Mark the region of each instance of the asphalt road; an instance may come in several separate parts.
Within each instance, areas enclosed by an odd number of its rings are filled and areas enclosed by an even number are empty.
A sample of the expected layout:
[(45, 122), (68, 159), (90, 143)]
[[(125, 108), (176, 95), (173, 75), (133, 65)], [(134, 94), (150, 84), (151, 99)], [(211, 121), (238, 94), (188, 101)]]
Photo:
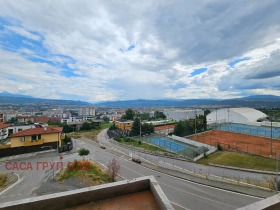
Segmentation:
[(248, 178), (258, 180), (262, 180), (265, 178), (263, 177), (270, 178), (274, 175), (243, 171), (230, 169), (211, 166), (206, 166), (198, 164), (191, 162), (180, 160), (176, 160), (164, 157), (160, 157), (152, 155), (146, 154), (142, 154), (138, 152), (135, 152), (129, 149), (117, 146), (116, 144), (112, 144), (105, 136), (106, 130), (102, 130), (99, 134), (97, 138), (99, 142), (109, 147), (113, 147), (120, 150), (125, 153), (134, 155), (139, 156), (156, 164), (160, 161), (161, 162), (167, 163), (170, 165), (175, 165), (186, 170), (198, 172), (202, 174), (210, 174), (222, 177), (225, 177), (235, 179)]
[[(90, 150), (90, 153), (87, 158), (97, 161), (102, 165), (106, 166), (108, 162), (114, 158), (119, 161), (121, 166), (120, 175), (125, 179), (131, 179), (142, 176), (153, 175), (156, 179), (171, 202), (186, 209), (208, 209), (235, 209), (250, 204), (261, 199), (258, 198), (223, 190), (210, 187), (173, 177), (144, 167), (128, 160), (125, 156), (121, 157), (115, 155), (89, 142), (80, 140), (75, 140), (75, 147), (80, 148), (84, 147)], [(50, 162), (52, 153), (48, 153), (40, 156), (41, 157), (31, 157), (19, 160), (22, 161), (31, 162), (33, 166), (33, 170), (28, 170), (24, 171), (20, 170), (13, 171), (18, 174), (20, 178), (18, 182), (11, 188), (1, 193), (0, 194), (0, 203), (35, 196), (34, 191), (41, 186), (42, 183), (52, 176), (52, 170), (48, 169), (44, 170), (36, 170), (36, 166), (37, 162)], [(65, 166), (69, 160), (70, 161), (79, 158), (77, 153), (67, 153), (63, 155), (63, 162)], [(54, 161), (59, 162), (60, 160), (58, 155), (54, 153)], [(5, 171), (5, 163), (2, 163), (0, 170)]]

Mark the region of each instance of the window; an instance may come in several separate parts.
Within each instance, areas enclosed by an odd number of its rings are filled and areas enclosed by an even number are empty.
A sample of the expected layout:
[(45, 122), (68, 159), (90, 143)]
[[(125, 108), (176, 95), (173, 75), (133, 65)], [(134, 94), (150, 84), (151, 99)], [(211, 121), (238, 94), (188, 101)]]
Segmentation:
[(40, 140), (41, 139), (41, 135), (39, 134), (38, 136), (38, 140)]
[(18, 131), (18, 132), (23, 130), (19, 128)]
[(37, 135), (32, 135), (31, 138), (32, 143), (33, 142), (37, 140)]
[(25, 137), (20, 137), (20, 141), (24, 142), (25, 141)]

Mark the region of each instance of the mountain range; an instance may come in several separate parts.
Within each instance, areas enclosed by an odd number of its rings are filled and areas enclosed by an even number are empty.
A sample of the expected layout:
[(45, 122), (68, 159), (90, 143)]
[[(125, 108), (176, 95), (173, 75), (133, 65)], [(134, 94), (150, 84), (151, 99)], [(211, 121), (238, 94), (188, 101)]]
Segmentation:
[(87, 102), (71, 100), (47, 99), (35, 98), (31, 96), (7, 93), (8, 92), (2, 92), (0, 95), (0, 104), (42, 104), (65, 105), (71, 105), (90, 106), (90, 105), (106, 107), (155, 107), (204, 107), (208, 108), (215, 107), (244, 107), (267, 108), (280, 108), (280, 96), (268, 95), (256, 95), (248, 96), (240, 98), (228, 99), (169, 99), (151, 100), (141, 99), (133, 100), (115, 101), (111, 101), (101, 102), (93, 104)]
[(280, 108), (280, 97), (272, 95), (254, 95), (246, 97), (230, 99), (198, 99), (174, 100), (170, 99), (154, 100), (150, 100), (140, 99), (136, 100), (116, 101), (112, 101), (96, 103), (96, 105), (100, 106), (109, 107), (199, 107), (209, 107), (207, 108), (216, 107), (244, 107), (267, 108)]
[(31, 96), (16, 94), (12, 94), (7, 92), (3, 92), (1, 93), (0, 94), (0, 104), (40, 104), (59, 105), (78, 105), (82, 106), (87, 105), (93, 105), (87, 102), (71, 100), (50, 99), (35, 98)]

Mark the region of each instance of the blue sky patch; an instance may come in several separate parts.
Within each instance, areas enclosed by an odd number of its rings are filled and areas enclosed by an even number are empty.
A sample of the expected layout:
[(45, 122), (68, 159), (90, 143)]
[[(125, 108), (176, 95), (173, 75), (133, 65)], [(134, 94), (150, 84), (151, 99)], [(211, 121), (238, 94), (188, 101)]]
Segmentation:
[[(73, 77), (80, 76), (73, 73), (73, 69), (69, 68), (67, 64), (72, 64), (76, 61), (71, 57), (59, 54), (54, 54), (50, 53), (48, 49), (43, 45), (44, 37), (40, 33), (32, 31), (27, 30), (21, 26), (20, 22), (13, 19), (5, 18), (1, 17), (0, 20), (0, 48), (11, 52), (15, 52), (22, 55), (22, 56), (31, 61), (38, 63), (45, 63), (51, 66), (62, 69), (61, 75), (67, 77)], [(39, 37), (38, 40), (33, 38), (28, 37), (9, 29), (9, 27), (15, 27), (15, 26), (26, 31), (32, 35)]]
[(252, 58), (248, 57), (243, 57), (245, 58), (240, 58), (232, 61), (227, 64), (231, 67), (232, 67), (236, 64), (243, 61), (249, 60)]
[(199, 69), (195, 69), (191, 74), (192, 77), (196, 75), (198, 75), (205, 72), (207, 69), (208, 68), (201, 68)]

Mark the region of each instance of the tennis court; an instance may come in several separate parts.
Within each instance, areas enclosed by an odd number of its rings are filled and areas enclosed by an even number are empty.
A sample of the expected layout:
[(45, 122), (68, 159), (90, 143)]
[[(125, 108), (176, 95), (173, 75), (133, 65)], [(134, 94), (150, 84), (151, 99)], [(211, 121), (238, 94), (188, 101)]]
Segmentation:
[(198, 148), (197, 147), (183, 143), (175, 141), (175, 140), (164, 137), (157, 136), (153, 135), (149, 135), (151, 136), (145, 137), (142, 140), (146, 142), (163, 148), (170, 151), (192, 158), (196, 157), (197, 153), (194, 151)]
[(271, 131), (271, 127), (260, 126), (256, 126), (241, 124), (226, 124), (222, 125), (217, 128), (218, 130), (229, 131), (239, 133), (252, 135), (266, 137), (271, 137), (271, 132), (272, 134), (272, 138), (276, 139), (279, 138), (280, 138), (280, 128), (276, 128), (272, 127), (272, 133)]

